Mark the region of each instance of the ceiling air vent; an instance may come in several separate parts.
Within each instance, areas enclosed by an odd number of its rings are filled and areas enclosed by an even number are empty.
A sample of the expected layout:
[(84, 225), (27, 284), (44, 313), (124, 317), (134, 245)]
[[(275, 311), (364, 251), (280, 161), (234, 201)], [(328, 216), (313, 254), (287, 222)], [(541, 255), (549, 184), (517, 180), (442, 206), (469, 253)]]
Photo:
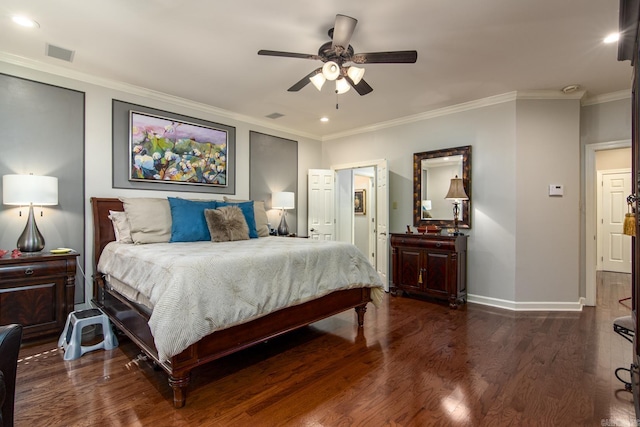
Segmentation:
[(268, 118), (273, 119), (277, 119), (284, 116), (284, 114), (279, 113), (275, 112), (265, 116)]
[(72, 62), (74, 57), (75, 51), (70, 50), (60, 47), (46, 43), (46, 55), (50, 57), (62, 60), (69, 62)]

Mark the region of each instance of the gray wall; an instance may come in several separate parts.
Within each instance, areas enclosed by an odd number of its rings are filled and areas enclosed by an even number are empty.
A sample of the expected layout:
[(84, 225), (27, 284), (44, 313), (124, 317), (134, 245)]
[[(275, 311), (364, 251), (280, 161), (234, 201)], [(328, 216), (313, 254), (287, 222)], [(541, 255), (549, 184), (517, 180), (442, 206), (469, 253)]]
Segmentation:
[(290, 233), (298, 233), (297, 222), (297, 207), (299, 203), (298, 182), (298, 145), (297, 141), (273, 136), (262, 133), (250, 131), (250, 184), (249, 197), (253, 200), (264, 200), (271, 228), (278, 228), (281, 218), (281, 211), (271, 209), (271, 193), (285, 191), (294, 192), (296, 209), (287, 210), (286, 221)]
[[(0, 143), (3, 153), (0, 157), (0, 175), (11, 174), (28, 174), (53, 176), (58, 178), (59, 205), (43, 207), (44, 216), (40, 217), (36, 209), (36, 222), (46, 241), (45, 251), (58, 247), (71, 247), (81, 254), (78, 264), (83, 267), (85, 254), (84, 237), (84, 117), (85, 96), (83, 92), (76, 91), (0, 74), (0, 127), (3, 131)], [(0, 211), (0, 248), (11, 250), (16, 247), (16, 242), (26, 223), (28, 209), (22, 209), (22, 217), (18, 217), (19, 207), (3, 205)], [(84, 282), (79, 268), (76, 284), (75, 302), (84, 302)], [(105, 169), (111, 166), (106, 162)]]
[[(389, 162), (390, 232), (404, 232), (406, 225), (412, 223), (412, 153), (465, 145), (473, 145), (472, 177), (473, 181), (472, 228), (469, 232), (469, 292), (483, 298), (485, 303), (496, 301), (516, 302), (516, 241), (537, 230), (516, 228), (516, 213), (521, 200), (526, 201), (526, 195), (516, 195), (517, 125), (517, 103), (514, 99), (488, 103), (481, 100), (470, 107), (448, 109), (442, 115), (432, 111), (420, 120), (407, 120), (404, 124), (393, 127), (377, 126), (377, 130), (329, 139), (321, 142), (311, 136), (295, 135), (259, 122), (247, 122), (221, 110), (139, 88), (111, 83), (85, 76), (74, 79), (54, 70), (50, 73), (0, 61), (0, 72), (31, 79), (80, 91), (86, 93), (86, 154), (84, 158), (87, 172), (84, 179), (87, 196), (113, 197), (122, 196), (163, 197), (168, 192), (113, 189), (111, 185), (111, 101), (117, 99), (235, 126), (237, 130), (237, 179), (236, 198), (249, 198), (249, 134), (254, 131), (298, 141), (297, 184), (297, 222), (300, 230), (306, 229), (307, 169), (386, 158)], [(630, 138), (630, 103), (629, 99), (582, 107), (580, 119), (580, 144)], [(80, 229), (84, 218), (87, 250), (91, 251), (93, 226), (88, 202), (85, 198), (85, 217), (74, 217), (73, 225), (66, 227)], [(0, 237), (10, 231), (9, 246), (15, 246), (15, 239), (24, 225), (24, 218), (18, 218), (9, 226), (1, 226)], [(531, 176), (523, 176), (543, 184), (552, 178), (546, 169)], [(550, 151), (536, 151), (530, 161), (546, 165)], [(567, 288), (545, 295), (547, 300), (564, 295)], [(550, 251), (561, 258), (565, 256), (550, 245)], [(7, 207), (3, 207), (1, 220), (5, 225)], [(45, 220), (50, 211), (62, 210), (58, 207), (46, 209)], [(87, 263), (88, 274), (92, 273), (91, 263)], [(584, 241), (572, 243), (584, 248)], [(77, 153), (57, 153), (74, 157)], [(580, 156), (574, 149), (569, 156)], [(558, 116), (556, 126), (564, 119)], [(43, 230), (46, 238), (52, 232)], [(56, 242), (55, 246), (71, 245)], [(575, 289), (575, 282), (567, 285)]]
[[(138, 87), (105, 80), (39, 63), (31, 66), (0, 61), (0, 73), (11, 75), (75, 90), (86, 94), (84, 111), (85, 129), (84, 163), (86, 172), (84, 178), (85, 197), (84, 202), (84, 215), (74, 216), (72, 228), (81, 230), (84, 224), (86, 251), (85, 271), (88, 278), (93, 274), (93, 225), (89, 197), (165, 197), (176, 193), (158, 190), (119, 189), (112, 186), (112, 103), (114, 99), (236, 127), (236, 192), (229, 197), (249, 199), (249, 134), (253, 131), (297, 141), (298, 156), (297, 161), (298, 204), (296, 221), (300, 230), (306, 230), (307, 214), (307, 169), (318, 168), (321, 161), (321, 142), (312, 136), (291, 134), (285, 130), (274, 127), (268, 119), (251, 121), (232, 112)], [(222, 199), (222, 195), (201, 193), (192, 193), (194, 198), (211, 199)], [(85, 302), (89, 302), (92, 292), (92, 285), (90, 279), (85, 289)], [(81, 149), (70, 155), (84, 157)], [(15, 246), (16, 237), (11, 237), (11, 245)], [(20, 217), (20, 230), (25, 225)], [(62, 157), (68, 153), (57, 153)], [(79, 190), (75, 196), (83, 194)], [(289, 220), (296, 215), (288, 215)], [(67, 162), (63, 159), (55, 162)], [(77, 182), (82, 183), (81, 177)]]
[[(632, 128), (631, 97), (624, 99), (581, 107), (580, 128), (580, 151), (581, 167), (580, 171), (581, 183), (580, 192), (581, 198), (580, 221), (580, 230), (586, 230), (586, 211), (585, 206), (586, 192), (585, 150), (586, 145), (591, 144), (630, 140)], [(581, 295), (586, 295), (586, 235), (582, 232), (580, 240), (580, 289)]]
[(407, 225), (413, 225), (413, 153), (469, 145), (473, 146), (472, 175), (473, 184), (472, 219), (472, 229), (464, 232), (469, 235), (468, 248), (468, 292), (472, 294), (511, 301), (515, 300), (515, 274), (516, 210), (515, 177), (516, 104), (514, 100), (502, 103), (434, 117), (420, 121), (323, 142), (323, 167), (328, 168), (334, 165), (353, 163), (376, 159), (388, 159), (389, 169), (390, 232), (404, 233)]

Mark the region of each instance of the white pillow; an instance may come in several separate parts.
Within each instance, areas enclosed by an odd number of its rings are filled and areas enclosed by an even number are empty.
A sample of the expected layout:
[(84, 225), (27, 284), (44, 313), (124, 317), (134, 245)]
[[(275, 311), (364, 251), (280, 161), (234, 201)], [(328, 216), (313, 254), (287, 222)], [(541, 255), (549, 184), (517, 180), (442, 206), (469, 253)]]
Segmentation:
[(110, 210), (108, 218), (112, 221), (116, 242), (125, 243), (133, 243), (131, 235), (129, 222), (125, 212), (115, 211)]
[(121, 198), (130, 226), (132, 241), (137, 244), (156, 243), (166, 243), (170, 241), (172, 221), (170, 206), (167, 198)]

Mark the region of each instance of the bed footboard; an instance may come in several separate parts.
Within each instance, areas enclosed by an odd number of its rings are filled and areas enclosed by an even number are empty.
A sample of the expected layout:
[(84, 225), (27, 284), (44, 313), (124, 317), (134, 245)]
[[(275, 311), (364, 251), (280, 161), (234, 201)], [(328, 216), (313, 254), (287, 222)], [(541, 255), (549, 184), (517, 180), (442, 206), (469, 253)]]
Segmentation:
[(354, 307), (359, 328), (363, 327), (367, 303), (371, 300), (369, 288), (362, 288), (337, 291), (315, 300), (299, 305), (280, 310), (250, 322), (212, 333), (189, 347), (169, 361), (160, 361), (148, 324), (148, 315), (133, 303), (107, 287), (103, 277), (98, 274), (94, 279), (98, 291), (94, 303), (102, 309), (116, 327), (126, 335), (143, 351), (169, 375), (168, 382), (173, 390), (174, 407), (179, 408), (185, 405), (191, 372), (194, 368), (275, 337), (305, 326)]

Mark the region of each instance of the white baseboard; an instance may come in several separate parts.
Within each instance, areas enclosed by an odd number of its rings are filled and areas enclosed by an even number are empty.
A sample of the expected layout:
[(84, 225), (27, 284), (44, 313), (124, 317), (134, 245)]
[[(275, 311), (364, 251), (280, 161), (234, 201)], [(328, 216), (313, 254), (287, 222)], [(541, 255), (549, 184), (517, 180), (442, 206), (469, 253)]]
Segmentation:
[(585, 300), (582, 296), (576, 303), (568, 302), (519, 302), (481, 296), (479, 295), (468, 294), (467, 298), (468, 302), (515, 311), (581, 311), (585, 301)]

